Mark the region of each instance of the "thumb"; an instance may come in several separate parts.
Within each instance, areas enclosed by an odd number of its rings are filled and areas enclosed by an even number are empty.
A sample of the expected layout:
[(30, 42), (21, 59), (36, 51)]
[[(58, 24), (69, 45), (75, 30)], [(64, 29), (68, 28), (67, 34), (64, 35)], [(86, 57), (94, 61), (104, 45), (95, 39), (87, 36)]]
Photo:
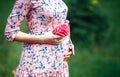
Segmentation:
[(55, 35), (55, 38), (58, 39), (58, 40), (64, 38), (61, 36)]

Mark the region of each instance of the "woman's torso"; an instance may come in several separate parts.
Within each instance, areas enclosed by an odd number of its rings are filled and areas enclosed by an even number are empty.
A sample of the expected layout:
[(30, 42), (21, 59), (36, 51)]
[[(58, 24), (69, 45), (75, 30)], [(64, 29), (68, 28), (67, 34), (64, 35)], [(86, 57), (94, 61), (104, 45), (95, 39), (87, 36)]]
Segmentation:
[[(67, 12), (67, 7), (63, 1), (61, 0), (32, 0), (32, 6), (27, 15), (27, 22), (30, 33), (31, 34), (36, 35), (40, 35), (40, 36), (44, 35), (49, 32), (52, 32), (54, 26), (56, 26), (63, 23), (68, 23), (68, 20), (66, 20)], [(57, 45), (40, 44), (29, 44), (25, 43), (24, 42), (22, 55), (20, 63), (19, 68), (24, 69), (25, 69), (24, 66), (27, 68), (30, 68), (27, 70), (31, 71), (29, 70), (33, 69), (32, 71), (37, 67), (39, 67), (39, 64), (42, 63), (43, 63), (45, 67), (43, 68), (41, 65), (40, 70), (49, 70), (54, 69), (59, 71), (61, 68), (64, 69), (66, 69), (62, 66), (64, 66), (64, 61), (63, 63), (64, 55), (67, 51), (68, 53), (68, 48), (70, 41), (69, 43), (70, 38), (68, 37), (69, 36), (65, 37), (63, 42), (61, 44)], [(29, 65), (30, 62), (35, 65), (34, 66)], [(28, 62), (29, 62), (29, 63), (25, 63)], [(50, 67), (53, 66), (55, 67)]]
[(68, 23), (67, 19), (66, 21), (67, 13), (68, 9), (65, 3), (61, 0), (31, 0), (32, 5), (30, 10), (29, 11), (27, 15), (27, 22), (30, 33), (31, 34), (36, 34), (43, 35), (47, 32), (52, 32), (53, 28), (53, 26), (56, 26), (63, 23)]

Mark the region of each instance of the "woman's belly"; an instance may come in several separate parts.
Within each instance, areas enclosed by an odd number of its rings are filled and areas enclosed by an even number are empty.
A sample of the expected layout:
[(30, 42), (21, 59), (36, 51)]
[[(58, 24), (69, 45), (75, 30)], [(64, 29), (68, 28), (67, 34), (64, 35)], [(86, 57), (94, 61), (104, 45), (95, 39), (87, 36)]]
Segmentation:
[[(60, 67), (55, 70), (59, 70), (62, 66), (63, 65), (59, 66), (59, 65), (64, 62), (64, 54), (68, 52), (69, 41), (69, 37), (68, 36), (64, 38), (62, 43), (58, 45), (42, 44), (32, 44), (24, 43), (23, 48), (22, 54), (21, 56), (20, 65), (18, 65), (22, 68), (21, 69), (25, 70), (23, 69), (28, 69), (30, 71), (32, 69), (38, 68), (40, 67), (40, 70), (54, 69), (54, 68), (50, 66), (55, 65), (56, 67)], [(41, 65), (41, 64), (45, 64), (43, 65), (47, 67), (44, 67), (46, 68), (41, 67)]]

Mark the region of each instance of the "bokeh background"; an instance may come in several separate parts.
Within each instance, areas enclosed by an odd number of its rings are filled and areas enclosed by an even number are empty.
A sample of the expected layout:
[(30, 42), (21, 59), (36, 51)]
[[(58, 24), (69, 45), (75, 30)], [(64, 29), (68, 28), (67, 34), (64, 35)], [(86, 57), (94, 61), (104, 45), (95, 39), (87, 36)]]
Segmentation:
[[(64, 0), (67, 5), (69, 9), (68, 16), (69, 21), (70, 19), (71, 31), (71, 37), (75, 46), (75, 55), (70, 57), (68, 60), (69, 63), (70, 77), (120, 77), (120, 11), (119, 9), (120, 5), (120, 1), (118, 0)], [(18, 43), (18, 42), (11, 43), (5, 40), (4, 35), (4, 29), (6, 24), (7, 18), (9, 15), (12, 9), (15, 0), (0, 0), (0, 77), (13, 77), (16, 68), (19, 62), (21, 52), (22, 48), (21, 47), (22, 43)], [(21, 31), (26, 32), (28, 32), (25, 21), (22, 25), (21, 27)]]

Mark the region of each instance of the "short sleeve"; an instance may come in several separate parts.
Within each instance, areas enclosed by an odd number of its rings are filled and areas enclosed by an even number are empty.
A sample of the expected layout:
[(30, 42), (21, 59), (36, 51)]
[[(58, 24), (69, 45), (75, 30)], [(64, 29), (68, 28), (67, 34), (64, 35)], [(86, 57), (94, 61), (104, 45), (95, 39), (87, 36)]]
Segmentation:
[(20, 26), (24, 20), (27, 14), (30, 9), (31, 4), (30, 0), (16, 0), (16, 1), (13, 7), (12, 11), (9, 16), (7, 20), (7, 23), (5, 29), (5, 34), (4, 32), (5, 38), (9, 41), (13, 41), (16, 35), (20, 30)]

